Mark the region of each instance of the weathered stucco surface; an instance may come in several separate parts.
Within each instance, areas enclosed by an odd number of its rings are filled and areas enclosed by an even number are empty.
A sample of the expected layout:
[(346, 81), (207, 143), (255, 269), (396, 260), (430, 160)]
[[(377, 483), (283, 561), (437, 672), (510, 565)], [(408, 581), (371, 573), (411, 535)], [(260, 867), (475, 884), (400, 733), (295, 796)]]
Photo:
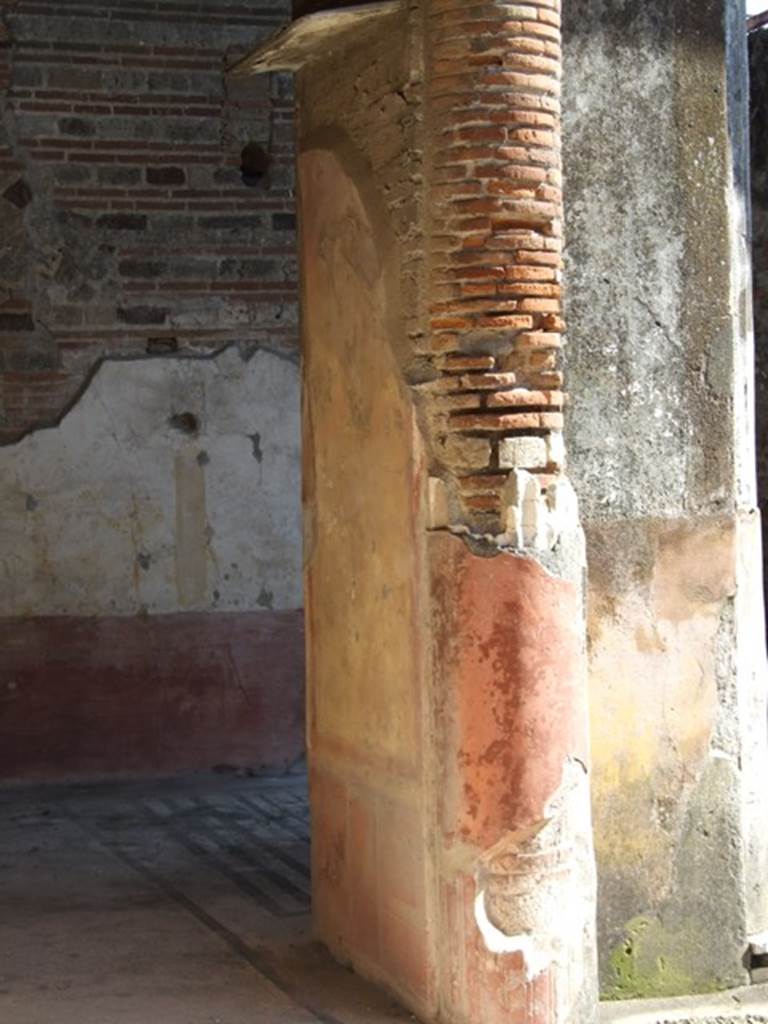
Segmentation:
[(0, 778), (55, 778), (126, 772), (147, 774), (206, 769), (220, 763), (257, 770), (286, 768), (302, 755), (304, 739), (298, 365), (283, 353), (233, 346), (210, 358), (186, 357), (105, 361), (62, 421), (0, 450)]
[(120, 771), (168, 772), (222, 763), (280, 768), (298, 758), (303, 744), (297, 280), (292, 81), (288, 74), (228, 83), (223, 71), (247, 47), (285, 24), (291, 14), (288, 0), (267, 0), (234, 8), (230, 1), (80, 4), (0, 0), (0, 631), (1, 776), (50, 778)]
[[(752, 455), (748, 262), (745, 241), (744, 38), (733, 4), (718, 0), (636, 4), (620, 0), (572, 0), (565, 11), (565, 163), (570, 328), (568, 369), (574, 380), (569, 418), (571, 465), (586, 518), (671, 515), (733, 508), (736, 501), (754, 505), (754, 461)], [(734, 63), (737, 82), (727, 81), (726, 57)]]
[[(383, 264), (387, 251), (378, 244), (357, 190), (334, 154), (327, 150), (307, 150), (300, 159), (301, 182), (306, 211), (303, 227), (307, 352), (305, 363), (306, 415), (305, 505), (312, 682), (312, 729), (327, 742), (376, 752), (379, 757), (413, 767), (419, 742), (415, 695), (418, 664), (414, 639), (416, 558), (414, 512), (413, 413), (402, 386), (387, 335), (388, 313)], [(347, 617), (351, 609), (357, 622), (351, 634)]]
[(616, 997), (707, 990), (744, 981), (749, 936), (766, 928), (764, 801), (757, 782), (766, 772), (766, 691), (752, 436), (751, 331), (746, 249), (744, 24), (741, 4), (713, 0), (677, 3), (574, 0), (565, 6), (565, 174), (569, 342), (568, 348), (570, 468), (582, 505), (588, 541), (590, 665), (601, 966), (604, 993)]
[[(589, 620), (596, 845), (600, 866), (600, 912), (606, 995), (680, 994), (726, 987), (743, 981), (741, 957), (746, 948), (748, 886), (744, 846), (748, 825), (741, 790), (739, 760), (744, 743), (738, 727), (742, 712), (725, 687), (729, 673), (738, 576), (744, 586), (743, 568), (738, 562), (740, 543), (754, 544), (758, 522), (753, 517), (736, 524), (729, 517), (704, 521), (659, 519), (654, 522), (594, 524), (590, 531)], [(727, 891), (729, 900), (715, 898)]]
[(440, 780), (437, 796), (439, 929), (437, 935), (437, 958), (442, 979), (441, 1006), (447, 1020), (491, 1022), (512, 1020), (589, 1021), (595, 1016), (594, 882), (588, 781), (589, 764), (581, 580), (548, 573), (533, 557), (504, 553), (491, 558), (474, 555), (460, 539), (436, 530), (428, 538), (432, 584), (432, 643), (436, 745), (433, 755)]
[(751, 33), (749, 40), (750, 62), (751, 154), (752, 244), (753, 268), (756, 380), (756, 394), (758, 499), (763, 521), (764, 560), (768, 545), (766, 534), (768, 527), (768, 95), (768, 31), (760, 29)]
[(417, 220), (412, 201), (391, 220), (387, 215), (412, 188), (413, 163), (407, 148), (410, 112), (400, 93), (408, 75), (404, 33), (392, 22), (385, 32), (366, 37), (341, 60), (324, 60), (302, 71), (299, 81), (304, 378), (304, 486), (310, 781), (316, 831), (313, 846), (313, 908), (318, 934), (339, 957), (394, 990), (406, 1003), (428, 1014), (433, 996), (423, 781), (424, 686), (419, 531), (422, 513), (420, 441), (397, 359), (404, 343), (399, 271), (407, 259), (407, 233)]
[[(547, 9), (534, 27), (547, 75), (548, 112), (538, 110), (540, 77), (514, 117), (496, 72), (500, 61), (487, 26), (463, 28), (461, 6), (414, 2), (375, 32), (364, 25), (344, 56), (319, 51), (298, 74), (304, 361), (304, 476), (310, 767), (314, 818), (313, 895), (317, 934), (341, 958), (382, 983), (423, 1018), (467, 1024), (523, 1020), (589, 1020), (594, 1012), (594, 883), (588, 791), (582, 596), (583, 554), (575, 504), (568, 508), (569, 538), (535, 528), (550, 482), (565, 484), (543, 434), (558, 433), (538, 406), (560, 402), (559, 333), (557, 135), (526, 128), (528, 120), (552, 128), (557, 86), (557, 12)], [(462, 190), (471, 173), (450, 163), (503, 160), (483, 133), (464, 121), (489, 121), (489, 136), (520, 141), (519, 161), (548, 167), (520, 195), (493, 170), (470, 197)], [(492, 460), (489, 433), (523, 435), (526, 429), (545, 452), (543, 462), (528, 463), (546, 482)], [(480, 420), (444, 452), (440, 396), (476, 411)], [(462, 79), (467, 103), (485, 105), (478, 112), (453, 112), (462, 102), (441, 93), (449, 65), (463, 75), (467, 45), (481, 68)], [(496, 289), (498, 252), (507, 244), (520, 250), (508, 299)], [(445, 467), (462, 469), (465, 501), (444, 500), (451, 486)], [(523, 31), (509, 45), (511, 63), (529, 60)], [(497, 3), (489, 16), (511, 35), (508, 4)], [(503, 500), (520, 517), (515, 529), (495, 538), (492, 528), (508, 524)], [(490, 99), (479, 87), (487, 70), (494, 88)], [(524, 317), (506, 316), (520, 298)], [(475, 217), (474, 203), (488, 208), (489, 217)], [(536, 205), (540, 185), (550, 200)], [(517, 372), (520, 388), (507, 390)]]
[(0, 515), (2, 538), (0, 569), (0, 616), (64, 615), (83, 616), (213, 610), (244, 611), (301, 607), (301, 556), (298, 368), (291, 358), (262, 349), (249, 353), (232, 346), (213, 358), (147, 359), (103, 362), (82, 395), (58, 426), (32, 433), (16, 444), (0, 448)]

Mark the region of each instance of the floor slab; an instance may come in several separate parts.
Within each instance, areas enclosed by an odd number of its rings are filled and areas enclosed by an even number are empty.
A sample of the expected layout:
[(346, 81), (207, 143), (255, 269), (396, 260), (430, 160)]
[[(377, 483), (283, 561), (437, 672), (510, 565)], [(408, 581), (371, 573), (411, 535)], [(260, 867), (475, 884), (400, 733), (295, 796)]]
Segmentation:
[(335, 1024), (386, 1024), (413, 1019), (390, 1000), (332, 961), (312, 939), (310, 926), (309, 819), (305, 779), (291, 776), (277, 780), (208, 776), (178, 780), (6, 789), (0, 795), (0, 1020), (19, 1024)]

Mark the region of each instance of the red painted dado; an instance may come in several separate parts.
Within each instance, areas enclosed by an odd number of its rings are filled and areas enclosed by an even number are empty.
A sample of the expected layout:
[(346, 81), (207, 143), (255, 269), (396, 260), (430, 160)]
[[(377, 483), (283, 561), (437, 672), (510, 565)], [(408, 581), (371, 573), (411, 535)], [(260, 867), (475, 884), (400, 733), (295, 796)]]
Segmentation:
[(489, 558), (475, 556), (464, 543), (446, 534), (434, 534), (430, 539), (432, 557), (437, 677), (444, 688), (439, 698), (447, 724), (442, 737), (452, 783), (444, 790), (443, 824), (448, 836), (487, 849), (506, 833), (534, 825), (545, 817), (545, 807), (561, 785), (565, 762), (573, 758), (588, 763), (588, 729), (580, 593), (573, 583), (550, 575), (535, 559), (505, 555)]
[(221, 765), (280, 771), (296, 761), (304, 751), (304, 661), (303, 616), (302, 611), (188, 614), (133, 618), (89, 618), (55, 617), (0, 620), (0, 778), (8, 780), (98, 776), (119, 773), (144, 775), (208, 769)]
[[(590, 980), (582, 964), (590, 941), (593, 883), (586, 776), (588, 737), (580, 588), (550, 574), (533, 558), (508, 554), (482, 558), (447, 532), (430, 536), (434, 628), (433, 643), (438, 757), (443, 773), (438, 799), (439, 831), (444, 860), (440, 879), (441, 955), (446, 1019), (501, 1024), (559, 1024), (589, 1017)], [(490, 945), (479, 929), (477, 902), (497, 931)], [(514, 936), (529, 937), (530, 947), (512, 944), (505, 953), (503, 943)]]

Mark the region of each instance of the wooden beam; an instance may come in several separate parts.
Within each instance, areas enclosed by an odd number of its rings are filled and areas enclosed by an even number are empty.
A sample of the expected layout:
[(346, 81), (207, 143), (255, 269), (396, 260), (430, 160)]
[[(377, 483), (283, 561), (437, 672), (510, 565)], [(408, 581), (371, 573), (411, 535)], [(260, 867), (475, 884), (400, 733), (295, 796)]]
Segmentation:
[(311, 61), (327, 56), (334, 51), (343, 49), (355, 35), (386, 17), (396, 16), (402, 13), (401, 0), (380, 0), (376, 2), (357, 3), (340, 8), (337, 3), (332, 9), (320, 11), (303, 16), (264, 43), (229, 69), (228, 74), (235, 78), (245, 77), (275, 70), (296, 70)]

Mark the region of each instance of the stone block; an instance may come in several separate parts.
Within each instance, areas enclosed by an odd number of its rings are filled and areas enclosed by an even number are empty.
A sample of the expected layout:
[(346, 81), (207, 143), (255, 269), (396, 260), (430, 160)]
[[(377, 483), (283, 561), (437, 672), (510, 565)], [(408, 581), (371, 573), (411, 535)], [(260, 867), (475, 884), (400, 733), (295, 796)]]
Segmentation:
[(546, 439), (540, 437), (526, 436), (503, 439), (499, 445), (499, 464), (501, 468), (508, 469), (520, 468), (525, 469), (532, 469), (545, 467), (548, 463), (548, 451)]
[(428, 484), (428, 528), (433, 530), (446, 528), (450, 522), (446, 485), (443, 480), (436, 478), (430, 478)]
[(556, 467), (559, 469), (564, 469), (566, 462), (566, 452), (564, 439), (562, 433), (553, 433), (547, 439), (547, 465)]
[(483, 469), (487, 467), (490, 461), (491, 453), (490, 441), (484, 438), (466, 437), (454, 435), (446, 438), (441, 453), (447, 465), (457, 468), (468, 469)]

